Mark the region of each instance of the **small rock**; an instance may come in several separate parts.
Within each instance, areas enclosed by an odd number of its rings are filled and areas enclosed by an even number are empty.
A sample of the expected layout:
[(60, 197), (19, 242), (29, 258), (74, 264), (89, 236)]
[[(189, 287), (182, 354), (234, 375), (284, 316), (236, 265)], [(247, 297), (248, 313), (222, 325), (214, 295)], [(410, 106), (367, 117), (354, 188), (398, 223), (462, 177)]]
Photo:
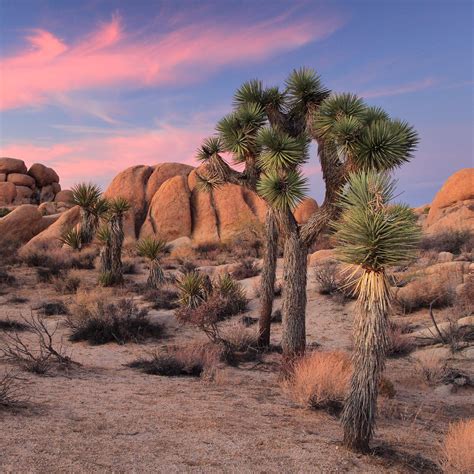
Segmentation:
[(434, 391), (436, 394), (442, 396), (442, 397), (446, 396), (451, 395), (453, 390), (453, 386), (450, 384), (446, 384), (448, 385), (441, 385), (435, 388)]
[(12, 204), (16, 197), (17, 193), (16, 187), (13, 183), (9, 182), (0, 182), (0, 204), (9, 205), (7, 204)]
[(440, 252), (438, 255), (438, 262), (442, 263), (446, 262), (450, 262), (454, 260), (454, 256), (452, 253), (448, 252)]

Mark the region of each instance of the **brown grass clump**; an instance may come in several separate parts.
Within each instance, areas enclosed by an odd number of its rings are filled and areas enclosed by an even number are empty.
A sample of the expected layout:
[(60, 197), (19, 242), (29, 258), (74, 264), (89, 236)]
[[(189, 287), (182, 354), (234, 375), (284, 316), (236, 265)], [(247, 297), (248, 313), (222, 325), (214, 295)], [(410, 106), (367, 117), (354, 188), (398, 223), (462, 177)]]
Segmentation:
[(4, 410), (17, 408), (23, 406), (24, 402), (23, 395), (23, 386), (20, 382), (20, 378), (14, 373), (10, 371), (11, 372), (6, 372), (0, 376), (0, 410)]
[(474, 246), (474, 235), (470, 230), (466, 229), (467, 230), (448, 230), (432, 235), (425, 235), (420, 243), (420, 248), (425, 251), (448, 252), (455, 254), (459, 254), (463, 252), (471, 252)]
[(246, 258), (242, 260), (232, 273), (232, 277), (238, 280), (242, 280), (248, 278), (256, 276), (260, 273), (260, 269), (254, 260), (250, 258)]
[(390, 357), (398, 357), (406, 355), (413, 351), (415, 347), (413, 340), (409, 334), (406, 334), (406, 329), (402, 326), (391, 324), (388, 334), (388, 342), (387, 355)]
[(416, 365), (415, 372), (422, 380), (430, 385), (436, 385), (442, 382), (448, 371), (446, 358), (431, 351), (424, 351), (417, 354), (415, 358)]
[(474, 419), (461, 420), (450, 425), (444, 441), (442, 465), (445, 471), (449, 473), (466, 474), (474, 472)]
[(81, 283), (81, 279), (77, 273), (72, 272), (65, 275), (56, 276), (52, 278), (52, 282), (56, 291), (61, 294), (71, 294), (76, 293), (79, 288)]
[(348, 390), (352, 369), (350, 358), (346, 353), (339, 351), (325, 352), (315, 351), (306, 355), (296, 362), (290, 375), (284, 382), (284, 388), (294, 400), (304, 406), (314, 409), (326, 409), (337, 412), (341, 409)]

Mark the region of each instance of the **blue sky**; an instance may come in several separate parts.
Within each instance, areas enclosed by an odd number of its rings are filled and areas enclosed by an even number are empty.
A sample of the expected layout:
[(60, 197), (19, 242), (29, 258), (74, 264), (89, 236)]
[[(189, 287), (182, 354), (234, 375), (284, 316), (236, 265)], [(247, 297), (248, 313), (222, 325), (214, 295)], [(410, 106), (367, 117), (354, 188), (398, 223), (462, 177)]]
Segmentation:
[[(194, 152), (202, 139), (213, 132), (214, 123), (230, 109), (233, 91), (245, 80), (257, 77), (269, 85), (282, 84), (292, 69), (303, 66), (312, 67), (320, 74), (327, 87), (335, 91), (350, 91), (362, 95), (369, 103), (383, 106), (391, 115), (409, 121), (419, 132), (421, 141), (414, 160), (396, 172), (404, 200), (415, 206), (430, 201), (445, 179), (456, 170), (473, 165), (473, 2), (460, 0), (442, 1), (256, 1), (89, 1), (1, 0), (0, 103), (0, 155), (22, 158), (28, 163), (44, 162), (57, 169), (65, 186), (86, 179), (106, 185), (115, 174), (130, 165), (177, 161), (194, 164)], [(308, 170), (312, 195), (320, 202), (324, 189), (314, 152)]]

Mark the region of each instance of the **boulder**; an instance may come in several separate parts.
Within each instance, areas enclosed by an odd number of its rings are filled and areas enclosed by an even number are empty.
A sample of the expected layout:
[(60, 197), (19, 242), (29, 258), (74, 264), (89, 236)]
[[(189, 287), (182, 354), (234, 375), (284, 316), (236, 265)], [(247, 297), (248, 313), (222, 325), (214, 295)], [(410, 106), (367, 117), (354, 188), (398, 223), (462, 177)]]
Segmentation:
[(149, 166), (140, 165), (128, 168), (117, 175), (113, 180), (107, 189), (104, 194), (105, 197), (111, 199), (118, 197), (122, 197), (128, 200), (132, 207), (132, 210), (128, 212), (124, 222), (125, 227), (124, 232), (126, 238), (136, 238), (145, 219), (147, 213), (146, 192), (147, 183), (154, 169)]
[(42, 186), (40, 193), (40, 203), (49, 202), (53, 201), (55, 196), (54, 193), (52, 185)]
[(214, 206), (216, 210), (219, 235), (222, 242), (231, 240), (234, 235), (243, 229), (253, 225), (258, 224), (258, 220), (247, 203), (244, 198), (244, 193), (241, 186), (230, 184), (226, 184), (213, 191), (213, 198)]
[(51, 186), (52, 186), (53, 191), (55, 195), (61, 191), (61, 187), (59, 183), (57, 182), (53, 182)]
[(18, 246), (28, 241), (33, 237), (45, 229), (41, 214), (38, 210), (36, 206), (27, 204), (18, 207), (4, 217), (0, 219), (0, 247), (8, 247), (12, 245)]
[(16, 197), (17, 193), (16, 187), (13, 183), (9, 182), (0, 182), (0, 204), (5, 205), (7, 205), (12, 204)]
[(431, 234), (448, 230), (474, 229), (474, 168), (465, 168), (452, 175), (444, 184), (433, 200), (427, 217), (424, 226), (427, 232)]
[(0, 173), (6, 173), (4, 174), (14, 173), (27, 174), (27, 169), (24, 161), (17, 159), (5, 157), (0, 157)]
[(268, 207), (265, 201), (257, 194), (245, 188), (242, 188), (243, 197), (245, 201), (259, 221), (263, 223), (265, 222), (266, 212)]
[(183, 236), (190, 237), (192, 230), (192, 224), (190, 198), (190, 193), (187, 184), (187, 177), (179, 175), (165, 181), (160, 188), (155, 194), (151, 202), (146, 219), (140, 231), (140, 237), (158, 236), (168, 241), (171, 241)]
[(55, 196), (54, 201), (57, 202), (68, 203), (72, 203), (73, 198), (73, 194), (71, 190), (60, 190)]
[(213, 197), (211, 192), (201, 192), (194, 188), (191, 194), (190, 201), (192, 220), (192, 238), (195, 243), (204, 243), (219, 242), (220, 238), (217, 223), (217, 216), (213, 201)]
[[(63, 232), (71, 229), (80, 223), (80, 206), (76, 206), (59, 215), (47, 216), (42, 217), (42, 221), (46, 223), (50, 223), (51, 225), (31, 239), (29, 242), (22, 247), (25, 251), (38, 245), (55, 245), (60, 248), (61, 244), (59, 240)], [(38, 214), (41, 216), (41, 212), (37, 210)]]
[(59, 183), (59, 177), (55, 171), (51, 168), (39, 163), (34, 163), (28, 171), (28, 175), (32, 176), (35, 180), (39, 188), (40, 187), (50, 185), (53, 183)]
[(26, 174), (14, 173), (10, 173), (8, 176), (7, 181), (12, 183), (18, 186), (23, 186), (33, 188), (35, 187), (35, 182), (34, 178)]
[(168, 242), (168, 244), (170, 251), (173, 251), (177, 249), (186, 248), (191, 248), (192, 246), (192, 240), (188, 237), (180, 237), (170, 242)]
[(317, 203), (314, 199), (310, 198), (306, 198), (295, 208), (294, 213), (295, 218), (298, 223), (302, 224), (306, 223), (309, 217), (315, 213), (319, 207)]
[(33, 194), (33, 190), (29, 187), (23, 186), (16, 186), (16, 193), (17, 191), (16, 197), (14, 201), (15, 204), (30, 204), (30, 201)]
[(437, 259), (439, 263), (450, 262), (454, 260), (454, 256), (452, 253), (448, 252), (440, 252), (438, 255), (438, 259)]
[(148, 205), (153, 198), (153, 197), (165, 181), (175, 176), (188, 176), (194, 168), (188, 165), (179, 163), (162, 163), (155, 166), (153, 171), (148, 180), (146, 187), (146, 200)]
[(324, 250), (319, 250), (315, 252), (309, 256), (309, 266), (314, 266), (323, 264), (332, 261), (337, 261), (335, 251), (334, 249), (322, 249)]
[(38, 206), (38, 209), (43, 216), (52, 215), (59, 213), (57, 208), (56, 203), (50, 202), (44, 202)]
[(0, 182), (5, 182), (7, 179), (7, 175), (4, 173), (0, 173)]

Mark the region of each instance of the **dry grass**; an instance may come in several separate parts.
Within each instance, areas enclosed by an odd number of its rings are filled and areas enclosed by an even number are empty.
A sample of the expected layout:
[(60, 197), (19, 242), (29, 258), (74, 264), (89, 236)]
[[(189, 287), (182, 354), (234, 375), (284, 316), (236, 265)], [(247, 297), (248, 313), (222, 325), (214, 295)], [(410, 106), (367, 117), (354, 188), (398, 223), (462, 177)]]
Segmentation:
[(445, 377), (448, 371), (446, 358), (431, 351), (423, 351), (415, 355), (414, 359), (416, 364), (415, 369), (415, 374), (421, 378), (425, 382), (429, 385), (436, 385), (441, 383)]
[(81, 279), (78, 273), (72, 271), (72, 272), (62, 275), (53, 277), (52, 280), (53, 285), (56, 291), (61, 294), (71, 294), (76, 293), (79, 288), (81, 284)]
[(390, 357), (398, 357), (406, 355), (413, 351), (415, 347), (412, 337), (408, 333), (407, 335), (405, 327), (393, 324), (390, 327), (388, 334), (388, 346), (387, 355)]
[(432, 235), (428, 235), (424, 236), (420, 243), (420, 249), (427, 251), (433, 250), (437, 252), (449, 252), (455, 254), (459, 254), (463, 252), (471, 252), (474, 245), (474, 235), (471, 231), (466, 229), (467, 230), (448, 230)]
[(306, 355), (296, 362), (288, 379), (283, 382), (284, 388), (296, 402), (304, 406), (314, 409), (328, 409), (332, 411), (337, 411), (341, 409), (348, 390), (352, 369), (350, 358), (346, 353), (340, 351), (324, 352), (315, 351)]
[(0, 376), (0, 410), (14, 409), (23, 406), (25, 402), (23, 394), (24, 389), (23, 385), (20, 381), (20, 379), (14, 372), (10, 371)]
[(461, 420), (450, 425), (444, 441), (442, 465), (444, 470), (449, 473), (466, 474), (474, 472), (474, 419)]
[(232, 273), (232, 277), (237, 280), (241, 280), (254, 277), (258, 275), (261, 271), (256, 262), (251, 258), (246, 258), (242, 260)]

